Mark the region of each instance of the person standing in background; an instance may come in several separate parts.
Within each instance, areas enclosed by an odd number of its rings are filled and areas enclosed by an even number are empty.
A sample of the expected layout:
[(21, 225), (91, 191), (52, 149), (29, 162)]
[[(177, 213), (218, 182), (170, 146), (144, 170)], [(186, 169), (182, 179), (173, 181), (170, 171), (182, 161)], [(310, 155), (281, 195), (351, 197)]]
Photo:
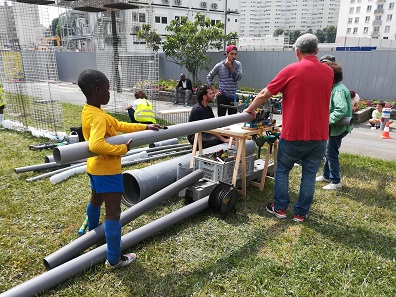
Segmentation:
[[(237, 108), (227, 108), (222, 105), (233, 105), (235, 92), (237, 91), (238, 87), (238, 83), (242, 78), (242, 64), (236, 60), (237, 52), (237, 47), (234, 45), (227, 45), (225, 54), (226, 59), (216, 64), (207, 76), (207, 80), (210, 87), (215, 94), (217, 100), (218, 110), (218, 116), (225, 116), (228, 109), (228, 114), (237, 114)], [(217, 75), (219, 79), (219, 89), (216, 89), (214, 83), (214, 79)]]
[(343, 74), (341, 65), (335, 62), (326, 62), (326, 64), (332, 68), (334, 73), (334, 84), (331, 92), (330, 105), (330, 113), (329, 124), (330, 134), (327, 142), (324, 165), (321, 175), (316, 178), (316, 182), (326, 182), (330, 183), (322, 188), (326, 190), (336, 190), (342, 188), (340, 173), (339, 150), (343, 138), (352, 131), (352, 126), (347, 126), (336, 124), (344, 117), (352, 117), (352, 112), (350, 92), (342, 82), (343, 78)]

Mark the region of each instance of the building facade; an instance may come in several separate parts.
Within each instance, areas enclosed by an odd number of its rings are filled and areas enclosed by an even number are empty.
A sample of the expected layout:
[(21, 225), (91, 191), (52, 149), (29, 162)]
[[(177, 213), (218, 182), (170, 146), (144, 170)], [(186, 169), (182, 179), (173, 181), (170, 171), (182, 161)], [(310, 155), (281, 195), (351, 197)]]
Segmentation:
[(329, 26), (337, 26), (339, 10), (340, 0), (250, 0), (240, 0), (241, 11), (240, 22), (240, 36), (254, 36), (263, 37), (268, 35), (272, 36), (275, 29), (280, 28), (286, 30), (299, 30), (303, 32), (310, 30), (314, 32), (318, 29), (323, 29)]
[(396, 29), (395, 0), (341, 0), (339, 20), (337, 28), (337, 32), (336, 43), (343, 43), (349, 38), (367, 38), (389, 40), (396, 40)]

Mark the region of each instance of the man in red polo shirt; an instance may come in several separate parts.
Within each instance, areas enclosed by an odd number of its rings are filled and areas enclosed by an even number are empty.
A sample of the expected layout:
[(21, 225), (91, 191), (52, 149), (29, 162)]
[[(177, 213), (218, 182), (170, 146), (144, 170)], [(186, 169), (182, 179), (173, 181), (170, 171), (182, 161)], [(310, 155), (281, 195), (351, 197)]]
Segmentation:
[(245, 111), (255, 114), (255, 109), (261, 104), (266, 101), (274, 94), (282, 91), (282, 130), (278, 148), (278, 154), (274, 190), (274, 202), (267, 205), (266, 210), (279, 218), (286, 218), (286, 211), (290, 201), (288, 189), (289, 179), (289, 172), (297, 161), (302, 160), (302, 176), (298, 200), (294, 206), (294, 221), (302, 223), (307, 216), (312, 202), (315, 189), (315, 178), (325, 152), (326, 144), (329, 134), (329, 103), (334, 74), (331, 68), (320, 62), (316, 56), (318, 49), (318, 40), (315, 35), (307, 33), (297, 39), (294, 47), (298, 61), (283, 68), (273, 80), (262, 90), (249, 107)]

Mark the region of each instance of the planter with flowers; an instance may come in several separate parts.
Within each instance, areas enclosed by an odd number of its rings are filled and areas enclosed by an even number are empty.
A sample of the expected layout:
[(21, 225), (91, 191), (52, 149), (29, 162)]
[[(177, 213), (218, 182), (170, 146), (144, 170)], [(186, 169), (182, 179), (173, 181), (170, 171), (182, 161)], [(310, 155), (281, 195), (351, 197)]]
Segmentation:
[[(359, 101), (359, 107), (358, 111), (354, 112), (353, 113), (353, 117), (354, 123), (360, 123), (368, 121), (371, 118), (372, 112), (376, 107), (376, 106), (381, 100), (374, 99), (370, 100), (369, 100), (365, 98)], [(391, 100), (389, 101), (385, 101), (385, 108), (390, 108), (392, 109), (391, 114), (391, 119), (396, 119), (396, 100)]]

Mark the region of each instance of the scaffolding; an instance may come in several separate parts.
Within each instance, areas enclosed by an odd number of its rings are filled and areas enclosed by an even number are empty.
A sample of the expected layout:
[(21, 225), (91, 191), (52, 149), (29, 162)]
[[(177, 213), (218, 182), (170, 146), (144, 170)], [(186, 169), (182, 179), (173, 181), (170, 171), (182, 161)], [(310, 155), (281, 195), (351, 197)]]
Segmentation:
[[(135, 1), (131, 4), (127, 1), (99, 0), (55, 1), (18, 0), (14, 1), (5, 1), (3, 6), (0, 6), (0, 75), (6, 99), (5, 119), (10, 129), (29, 130), (34, 129), (57, 138), (60, 134), (64, 135), (64, 126), (61, 95), (52, 90), (51, 85), (59, 82), (56, 54), (63, 51), (96, 51), (96, 68), (106, 74), (110, 82), (111, 98), (105, 109), (115, 113), (126, 113), (124, 108), (134, 100), (134, 91), (139, 90), (145, 91), (149, 98), (157, 98), (156, 94), (159, 77), (159, 56), (137, 38), (137, 32), (143, 24), (149, 24), (154, 27), (153, 8), (146, 3)], [(62, 8), (63, 13), (59, 16), (60, 36), (56, 36), (50, 24), (49, 13), (45, 10), (50, 6)], [(154, 110), (158, 110), (158, 101), (153, 101)]]
[(31, 131), (33, 135), (53, 138), (57, 138), (64, 130), (62, 107), (60, 99), (53, 96), (50, 84), (58, 81), (58, 74), (55, 53), (55, 49), (51, 47), (44, 51), (39, 51), (38, 46), (43, 39), (49, 35), (48, 30), (39, 21), (48, 21), (48, 13), (43, 8), (40, 12), (36, 5), (11, 1), (7, 1), (0, 8), (2, 20), (6, 26), (0, 26), (0, 76), (3, 86), (3, 90), (6, 102), (5, 115), (6, 120), (3, 125), (16, 130)]

